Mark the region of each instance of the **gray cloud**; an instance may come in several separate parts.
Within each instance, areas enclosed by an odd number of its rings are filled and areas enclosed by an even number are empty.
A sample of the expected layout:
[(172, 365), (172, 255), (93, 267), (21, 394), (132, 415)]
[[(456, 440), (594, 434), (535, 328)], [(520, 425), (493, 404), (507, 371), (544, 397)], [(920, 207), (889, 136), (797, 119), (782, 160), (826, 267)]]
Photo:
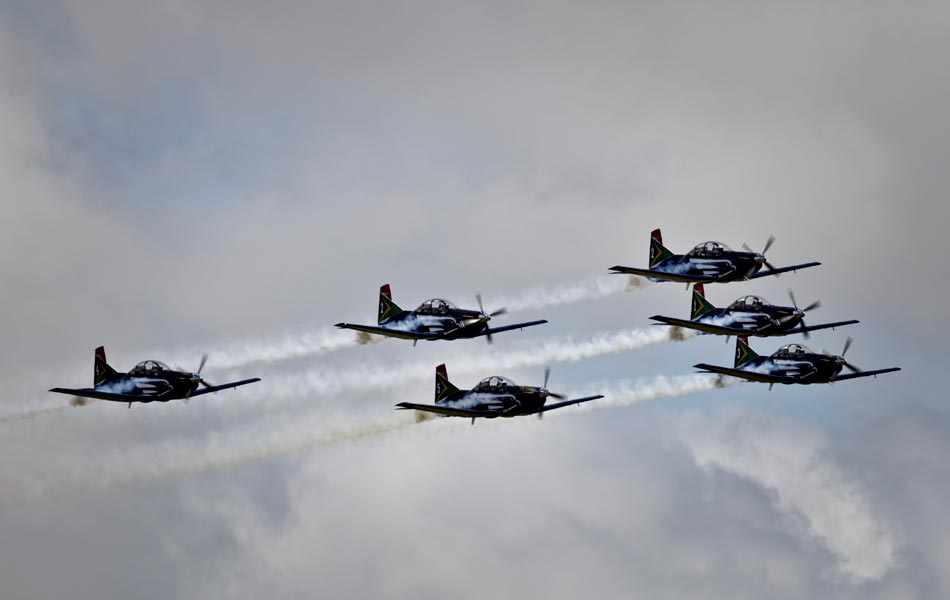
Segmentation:
[[(543, 331), (509, 334), (494, 346), (379, 343), (240, 369), (265, 378), (259, 388), (177, 405), (124, 408), (104, 403), (0, 423), (0, 498), (43, 499), (0, 511), (0, 579), (5, 597), (180, 597), (419, 596), (830, 597), (940, 597), (948, 595), (946, 485), (940, 463), (950, 439), (940, 377), (946, 326), (943, 225), (947, 222), (948, 81), (943, 72), (950, 12), (944, 4), (616, 3), (439, 4), (180, 2), (144, 5), (100, 0), (78, 4), (11, 3), (0, 10), (0, 247), (2, 412), (60, 409), (41, 390), (88, 383), (92, 347), (105, 343), (115, 364), (127, 369), (152, 347), (209, 350), (209, 376), (226, 374), (228, 344), (239, 339), (288, 340), (373, 309), (377, 287), (389, 281), (407, 306), (433, 295), (484, 293), (487, 302), (587, 280), (615, 263), (643, 264), (649, 230), (662, 225), (669, 247), (682, 251), (705, 238), (759, 246), (775, 232), (774, 262), (820, 259), (824, 266), (789, 277), (706, 290), (718, 305), (744, 293), (823, 299), (822, 318), (861, 318), (850, 359), (865, 367), (904, 365), (902, 375), (819, 388), (764, 390), (748, 385), (636, 407), (570, 412), (565, 418), (459, 427), (435, 436), (415, 427), (244, 465), (236, 451), (332, 437), (334, 426), (388, 421), (392, 403), (429, 398), (430, 386), (404, 386), (267, 405), (266, 392), (312, 372), (385, 374), (386, 365), (486, 360), (555, 336), (644, 327), (647, 314), (684, 314), (689, 302), (681, 287), (665, 285), (536, 311), (552, 321)], [(565, 389), (687, 371), (695, 361), (728, 361), (730, 346), (700, 338), (556, 367), (553, 381)], [(504, 373), (530, 383), (541, 370), (533, 364)], [(843, 334), (822, 333), (814, 346), (840, 349)], [(185, 478), (167, 475), (178, 464), (207, 465)]]

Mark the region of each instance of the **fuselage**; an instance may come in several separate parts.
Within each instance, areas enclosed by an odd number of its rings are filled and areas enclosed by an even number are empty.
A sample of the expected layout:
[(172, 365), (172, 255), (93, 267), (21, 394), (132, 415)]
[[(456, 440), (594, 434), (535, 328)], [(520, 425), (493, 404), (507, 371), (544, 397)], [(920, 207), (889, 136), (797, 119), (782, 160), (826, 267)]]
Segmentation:
[[(706, 283), (718, 282), (722, 283), (747, 279), (759, 271), (765, 262), (765, 258), (762, 254), (721, 249), (716, 249), (699, 253), (695, 250), (685, 255), (675, 255), (654, 266), (649, 270), (661, 273), (693, 277), (702, 277)], [(660, 277), (654, 281), (663, 281)]]
[(144, 375), (122, 374), (108, 381), (98, 384), (93, 388), (97, 391), (135, 396), (135, 401), (146, 403), (155, 401), (162, 402), (186, 398), (197, 390), (200, 378), (197, 374), (168, 370), (164, 370)]
[(785, 307), (769, 305), (763, 305), (759, 308), (719, 308), (713, 309), (693, 321), (720, 327), (741, 329), (745, 334), (759, 336), (780, 336), (789, 330), (799, 326), (804, 316), (804, 312), (794, 307)]
[(794, 378), (794, 381), (784, 382), (799, 384), (827, 383), (833, 380), (841, 371), (845, 363), (843, 357), (816, 353), (806, 353), (796, 356), (780, 356), (756, 357), (740, 367), (740, 370), (755, 373)]
[(501, 412), (486, 418), (492, 418), (499, 416), (507, 418), (511, 417), (535, 414), (542, 409), (549, 395), (548, 389), (529, 386), (507, 386), (505, 390), (493, 391), (481, 391), (477, 390), (461, 391), (435, 403), (439, 406), (474, 410), (499, 411)]
[(441, 335), (443, 339), (455, 339), (468, 337), (481, 332), (487, 328), (490, 317), (484, 313), (475, 310), (453, 309), (440, 314), (424, 313), (416, 311), (404, 311), (380, 326), (389, 329), (410, 332)]

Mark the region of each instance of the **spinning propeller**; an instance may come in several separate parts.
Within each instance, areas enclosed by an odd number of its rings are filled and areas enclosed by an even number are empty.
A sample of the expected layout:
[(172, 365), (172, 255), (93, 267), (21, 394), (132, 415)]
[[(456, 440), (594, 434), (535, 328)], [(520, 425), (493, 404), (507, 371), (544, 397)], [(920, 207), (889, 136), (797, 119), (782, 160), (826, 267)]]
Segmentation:
[[(841, 356), (842, 360), (853, 342), (853, 338), (849, 336), (846, 340), (844, 347), (840, 356)], [(861, 369), (854, 365), (846, 361), (844, 361), (843, 365), (853, 372), (861, 372)]]
[[(539, 391), (539, 393), (542, 397), (542, 407), (548, 397), (552, 397), (558, 399), (565, 399), (566, 396), (559, 394), (550, 392), (547, 387), (551, 371), (551, 366), (546, 366), (544, 374), (544, 382)], [(543, 412), (537, 412), (539, 420), (543, 419)]]
[[(849, 336), (846, 340), (842, 351), (840, 355), (836, 357), (841, 364), (848, 369), (853, 372), (860, 372), (863, 370), (856, 366), (852, 364), (846, 360), (844, 358), (851, 345), (853, 341), (853, 338)], [(829, 354), (826, 350), (822, 350), (823, 354)]]
[[(192, 381), (197, 383), (206, 387), (213, 387), (212, 385), (199, 376), (208, 359), (208, 354), (204, 353), (201, 358), (198, 368), (192, 375)], [(194, 390), (189, 390), (185, 397), (186, 402), (190, 397)]]
[(762, 251), (758, 253), (753, 250), (745, 243), (742, 244), (742, 248), (748, 252), (757, 254), (762, 257), (762, 261), (769, 270), (774, 270), (774, 266), (765, 259), (766, 254), (773, 244), (776, 239), (774, 235), (770, 235)]
[[(507, 314), (507, 308), (503, 307), (491, 313), (485, 313), (480, 292), (476, 292), (476, 299), (478, 303), (479, 310), (482, 314), (487, 316), (489, 319), (496, 316)], [(492, 334), (490, 332), (490, 328), (485, 336), (488, 344), (492, 344), (493, 342)]]
[[(790, 287), (787, 291), (789, 297), (796, 311), (796, 314), (786, 316), (782, 317), (778, 320), (779, 324), (783, 324), (799, 316), (798, 313), (801, 313), (800, 321), (802, 328), (806, 327), (804, 320), (804, 314), (821, 306), (820, 300), (817, 300), (803, 309), (799, 309), (793, 291)], [(807, 330), (802, 332), (804, 337), (806, 340), (810, 338), (809, 332)]]

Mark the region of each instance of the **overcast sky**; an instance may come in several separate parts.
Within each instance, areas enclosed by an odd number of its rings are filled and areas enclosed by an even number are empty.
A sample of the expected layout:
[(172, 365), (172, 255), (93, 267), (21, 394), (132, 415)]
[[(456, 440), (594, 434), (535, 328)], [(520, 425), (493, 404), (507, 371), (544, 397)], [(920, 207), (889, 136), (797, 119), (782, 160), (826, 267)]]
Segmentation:
[[(948, 202), (950, 9), (945, 2), (586, 2), (44, 2), (0, 2), (0, 500), (0, 595), (5, 598), (492, 597), (755, 598), (938, 598), (950, 596), (949, 417), (945, 393)], [(778, 238), (768, 257), (777, 265), (819, 260), (823, 266), (780, 278), (706, 288), (714, 305), (754, 292), (778, 303), (792, 286), (800, 303), (823, 300), (809, 322), (858, 318), (861, 325), (812, 335), (811, 347), (838, 352), (851, 334), (850, 360), (864, 368), (903, 366), (902, 373), (828, 386), (775, 388), (748, 384), (717, 389), (689, 375), (698, 361), (730, 365), (733, 347), (714, 337), (647, 343), (650, 315), (686, 316), (690, 295), (678, 283), (629, 287), (601, 278), (612, 265), (646, 266), (649, 232), (659, 226), (670, 249), (682, 252), (707, 239), (761, 248), (771, 233)], [(391, 409), (397, 401), (430, 401), (433, 367), (443, 361), (459, 388), (495, 373), (538, 385), (549, 362), (555, 391), (602, 390), (605, 402), (551, 413), (552, 418), (469, 424), (448, 419), (420, 423)], [(484, 340), (418, 345), (391, 340), (360, 346), (328, 329), (334, 322), (371, 320), (383, 282), (405, 309), (437, 295), (469, 307), (480, 290), (488, 307), (518, 305), (505, 322), (547, 317), (549, 324)], [(191, 368), (208, 351), (208, 379), (260, 376), (262, 383), (185, 403), (73, 407), (46, 388), (90, 386), (93, 348), (102, 344), (120, 371), (150, 357)], [(783, 342), (765, 338), (752, 346), (767, 354)]]

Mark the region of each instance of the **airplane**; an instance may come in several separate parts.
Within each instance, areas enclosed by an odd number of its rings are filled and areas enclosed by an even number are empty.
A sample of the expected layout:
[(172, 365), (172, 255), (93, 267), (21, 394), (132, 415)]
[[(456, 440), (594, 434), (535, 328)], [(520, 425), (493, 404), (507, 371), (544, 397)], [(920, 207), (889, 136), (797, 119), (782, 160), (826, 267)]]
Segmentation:
[(461, 390), (448, 381), (446, 365), (442, 364), (436, 367), (435, 384), (435, 405), (404, 402), (396, 405), (397, 409), (405, 410), (409, 409), (437, 414), (443, 416), (471, 418), (473, 425), (476, 418), (512, 417), (526, 415), (537, 414), (540, 420), (544, 412), (568, 406), (603, 398), (603, 394), (561, 401), (546, 406), (546, 402), (549, 397), (563, 400), (565, 396), (548, 391), (547, 385), (550, 374), (550, 366), (545, 369), (544, 383), (541, 387), (519, 386), (509, 379), (499, 376), (486, 377), (472, 390), (465, 391)]
[[(699, 244), (685, 255), (676, 255), (662, 245), (661, 229), (655, 229), (651, 234), (648, 269), (620, 266), (612, 266), (609, 270), (615, 273), (639, 275), (655, 282), (669, 281), (688, 283), (723, 283), (746, 280), (783, 273), (820, 265), (818, 261), (777, 268), (773, 267), (764, 256), (776, 239), (770, 235), (762, 252), (755, 252), (743, 243), (744, 251), (733, 251), (720, 242), (710, 241)], [(763, 264), (768, 269), (762, 271)]]
[[(801, 344), (790, 344), (783, 346), (770, 356), (766, 357), (760, 356), (748, 346), (748, 338), (740, 335), (737, 339), (734, 368), (728, 368), (701, 363), (693, 366), (705, 373), (712, 373), (745, 379), (749, 381), (769, 383), (769, 390), (775, 383), (788, 384), (803, 384), (830, 383), (898, 371), (902, 368), (895, 367), (869, 371), (863, 371), (847, 361), (844, 357), (852, 342), (852, 338), (848, 337), (841, 355), (832, 355), (828, 353), (814, 353)], [(853, 372), (843, 375), (839, 374), (844, 366)]]
[(421, 340), (443, 340), (466, 339), (485, 336), (487, 343), (492, 344), (492, 334), (548, 323), (544, 319), (493, 328), (489, 328), (488, 323), (493, 317), (508, 313), (505, 307), (488, 314), (483, 310), (481, 294), (476, 294), (479, 310), (468, 310), (458, 308), (446, 300), (439, 298), (434, 298), (426, 301), (413, 311), (403, 310), (393, 302), (390, 285), (385, 283), (380, 289), (378, 312), (378, 326), (343, 323), (335, 324), (338, 328), (354, 330), (367, 333), (412, 340), (414, 345)]
[(799, 309), (793, 291), (789, 289), (788, 294), (793, 306), (789, 307), (773, 305), (761, 297), (752, 295), (744, 296), (736, 300), (728, 308), (717, 308), (705, 298), (703, 283), (695, 283), (693, 289), (690, 320), (655, 315), (650, 318), (661, 323), (700, 331), (704, 333), (730, 336), (738, 335), (764, 337), (769, 336), (781, 336), (800, 333), (808, 340), (811, 331), (838, 327), (858, 323), (857, 319), (807, 326), (804, 321), (804, 314), (821, 306), (820, 301), (816, 301), (805, 308)]
[[(95, 350), (94, 371), (94, 387), (77, 389), (63, 388), (54, 388), (48, 391), (83, 397), (128, 403), (130, 409), (132, 403), (166, 402), (172, 400), (188, 400), (193, 397), (258, 382), (259, 378), (246, 379), (221, 385), (211, 385), (199, 375), (207, 360), (207, 354), (202, 356), (198, 369), (194, 373), (172, 370), (167, 365), (155, 360), (148, 360), (138, 363), (129, 373), (119, 373), (107, 363), (104, 347), (100, 346)], [(200, 391), (198, 385), (204, 386)]]

